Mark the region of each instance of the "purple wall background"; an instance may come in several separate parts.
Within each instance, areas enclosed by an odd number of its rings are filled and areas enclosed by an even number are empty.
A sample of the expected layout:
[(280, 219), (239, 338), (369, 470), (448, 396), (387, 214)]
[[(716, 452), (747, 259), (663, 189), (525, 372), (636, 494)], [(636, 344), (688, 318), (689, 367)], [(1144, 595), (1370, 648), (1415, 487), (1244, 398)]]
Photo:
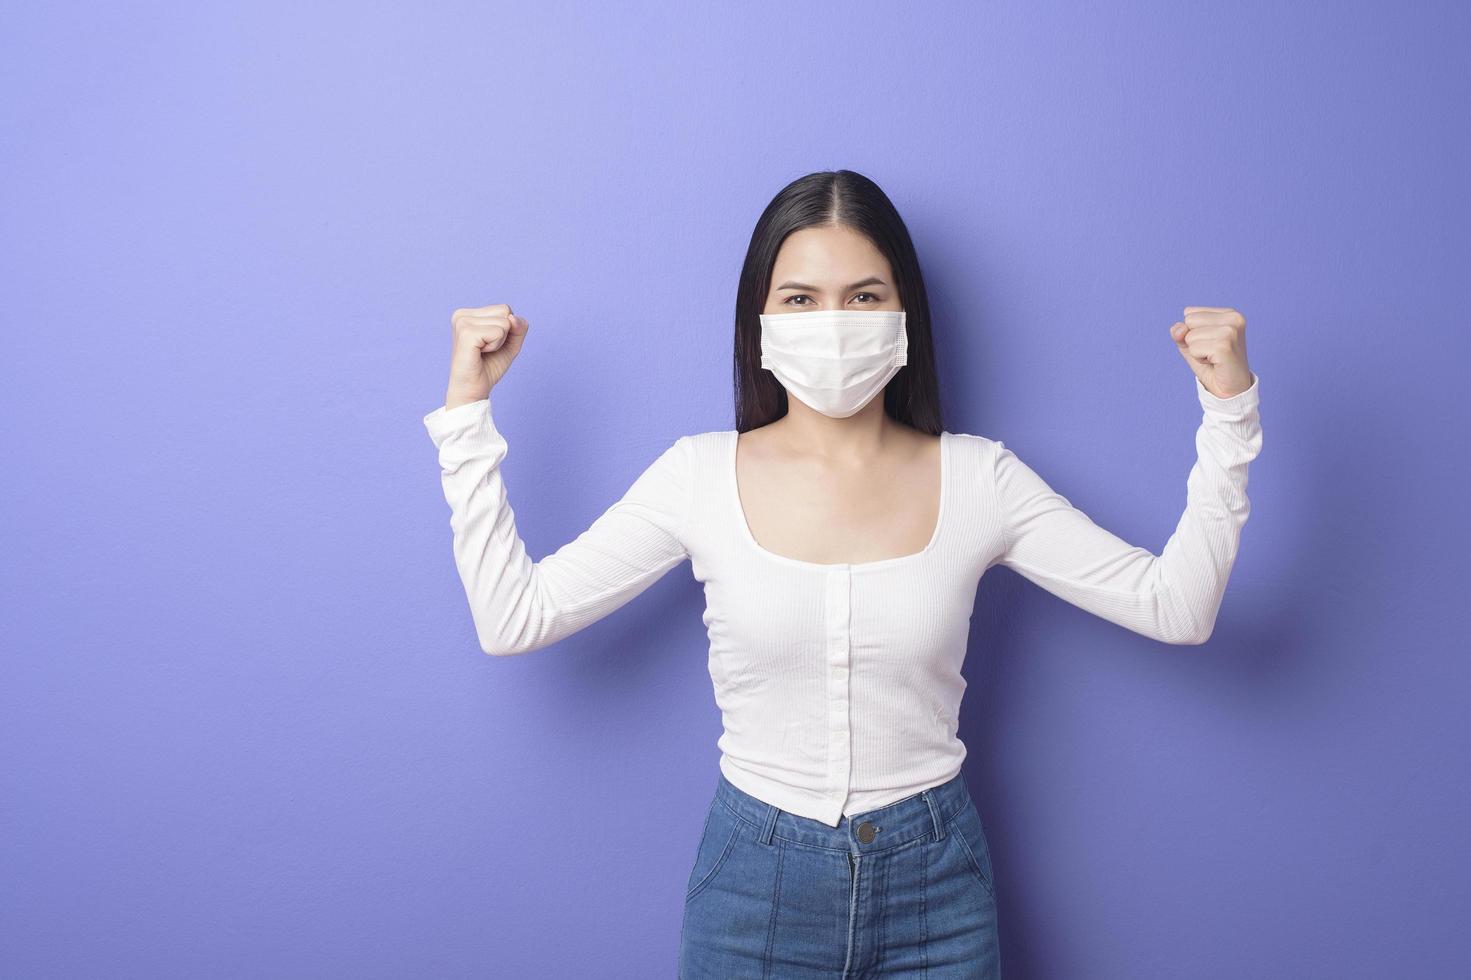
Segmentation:
[(719, 724), (706, 671), (700, 593), (686, 563), (627, 608), (549, 651), (498, 661), (480, 655), (450, 553), (448, 516), (421, 416), (442, 401), (453, 307), (507, 301), (533, 323), (526, 351), (497, 395), (497, 417), (513, 446), (506, 470), (523, 537), (538, 558), (578, 533), (678, 434), (730, 426), (729, 325), (739, 264), (757, 213), (785, 182), (812, 169), (850, 166), (878, 179), (908, 219), (933, 291), (949, 429), (1001, 437), (1103, 526), (1157, 552), (1182, 508), (1199, 406), (1167, 331), (1184, 304), (1232, 305), (1247, 313), (1250, 362), (1263, 380), (1264, 452), (1251, 471), (1252, 514), (1214, 638), (1198, 649), (1162, 646), (1090, 616), (997, 569), (978, 595), (963, 725), (970, 778), (995, 851), (1008, 978), (1446, 977), (1471, 971), (1460, 929), (1469, 915), (1467, 510), (1468, 16), (1463, 5), (1069, 4), (575, 6), (497, 5), (12, 6), (0, 35), (5, 177), (4, 507), (0, 974), (21, 977), (672, 977), (683, 887), (715, 778)]

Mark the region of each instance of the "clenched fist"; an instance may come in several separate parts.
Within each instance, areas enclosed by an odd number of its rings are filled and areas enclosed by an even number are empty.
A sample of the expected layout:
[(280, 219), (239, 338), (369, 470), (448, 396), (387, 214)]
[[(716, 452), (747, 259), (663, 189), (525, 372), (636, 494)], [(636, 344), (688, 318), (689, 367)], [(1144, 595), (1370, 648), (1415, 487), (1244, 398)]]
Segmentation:
[(455, 310), (452, 316), (453, 347), (449, 381), (445, 405), (449, 409), (488, 397), (490, 390), (504, 375), (522, 347), (529, 325), (525, 318), (513, 313), (507, 304), (497, 304), (476, 308), (463, 308)]
[(1186, 306), (1184, 310), (1184, 320), (1175, 323), (1170, 331), (1181, 355), (1204, 387), (1212, 394), (1222, 398), (1229, 398), (1251, 387), (1254, 380), (1247, 363), (1245, 335), (1245, 318), (1233, 308)]

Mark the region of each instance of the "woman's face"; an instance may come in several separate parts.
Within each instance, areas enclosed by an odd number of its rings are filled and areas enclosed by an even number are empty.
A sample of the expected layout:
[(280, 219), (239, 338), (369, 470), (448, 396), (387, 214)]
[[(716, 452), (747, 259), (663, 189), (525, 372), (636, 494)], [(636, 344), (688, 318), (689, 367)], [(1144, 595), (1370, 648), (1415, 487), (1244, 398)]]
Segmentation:
[(782, 243), (773, 267), (771, 282), (763, 313), (775, 314), (838, 309), (898, 311), (902, 309), (889, 262), (867, 237), (844, 225), (808, 227), (792, 233)]

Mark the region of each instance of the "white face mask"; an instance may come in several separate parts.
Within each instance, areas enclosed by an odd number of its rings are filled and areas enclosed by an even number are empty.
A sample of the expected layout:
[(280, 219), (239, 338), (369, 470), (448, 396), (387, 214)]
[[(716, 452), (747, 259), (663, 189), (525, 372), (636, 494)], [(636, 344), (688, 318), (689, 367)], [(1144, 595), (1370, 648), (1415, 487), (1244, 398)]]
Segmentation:
[(862, 310), (820, 310), (782, 314), (761, 314), (761, 367), (770, 370), (788, 392), (816, 411), (834, 418), (848, 417), (863, 408), (907, 362), (907, 335), (904, 311)]

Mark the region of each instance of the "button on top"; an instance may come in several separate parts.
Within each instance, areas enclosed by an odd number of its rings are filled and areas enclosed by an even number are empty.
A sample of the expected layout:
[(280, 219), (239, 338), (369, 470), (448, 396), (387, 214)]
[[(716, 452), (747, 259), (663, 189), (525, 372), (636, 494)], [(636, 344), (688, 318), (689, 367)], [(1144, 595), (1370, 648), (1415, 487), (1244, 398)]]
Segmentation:
[(877, 828), (871, 823), (867, 821), (862, 821), (857, 828), (857, 836), (860, 842), (867, 844), (872, 842), (877, 832)]

